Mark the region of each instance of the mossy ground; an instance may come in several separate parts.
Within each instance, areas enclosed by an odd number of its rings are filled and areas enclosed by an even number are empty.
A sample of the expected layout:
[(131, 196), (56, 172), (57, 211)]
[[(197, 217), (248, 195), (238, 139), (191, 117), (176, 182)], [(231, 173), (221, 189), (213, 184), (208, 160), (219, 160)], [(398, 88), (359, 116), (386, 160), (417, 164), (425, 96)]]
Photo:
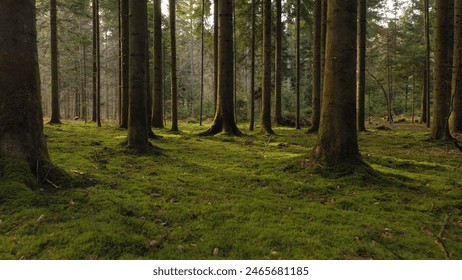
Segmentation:
[[(212, 137), (196, 137), (197, 133), (206, 129), (195, 124), (181, 123), (182, 133), (170, 133), (167, 129), (154, 131), (163, 138), (151, 141), (161, 152), (142, 156), (126, 151), (120, 144), (126, 138), (126, 131), (110, 125), (97, 129), (94, 124), (73, 122), (60, 125), (44, 125), (52, 161), (60, 168), (90, 182), (90, 186), (72, 187), (63, 185), (56, 191), (20, 189), (14, 197), (1, 196), (0, 213), (0, 259), (433, 259), (462, 259), (462, 154), (449, 144), (428, 141), (429, 133), (425, 128), (410, 124), (391, 125), (391, 130), (377, 130), (371, 127), (368, 132), (360, 134), (360, 148), (363, 159), (376, 170), (376, 174), (362, 171), (346, 176), (334, 176), (314, 170), (302, 168), (300, 163), (311, 151), (317, 136), (289, 128), (275, 128), (276, 135), (269, 139), (240, 125), (245, 137), (216, 136)], [(7, 178), (1, 178), (0, 189), (6, 193), (12, 185)]]

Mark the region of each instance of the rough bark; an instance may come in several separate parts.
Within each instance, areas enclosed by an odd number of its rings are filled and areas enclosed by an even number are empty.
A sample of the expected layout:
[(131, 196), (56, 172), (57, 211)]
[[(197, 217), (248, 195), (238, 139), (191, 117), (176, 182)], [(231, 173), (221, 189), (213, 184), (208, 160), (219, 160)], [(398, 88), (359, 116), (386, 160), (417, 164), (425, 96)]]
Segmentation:
[(51, 98), (52, 104), (51, 108), (52, 110), (50, 124), (57, 124), (61, 123), (60, 116), (60, 107), (59, 100), (60, 98), (59, 93), (58, 58), (58, 48), (57, 25), (57, 5), (56, 0), (50, 0), (50, 21), (51, 39), (50, 43), (51, 59)]
[(452, 85), (451, 110), (450, 130), (454, 133), (462, 132), (462, 0), (454, 0), (454, 6), (455, 4), (454, 12), (455, 10), (454, 19), (454, 55), (453, 62)]
[(121, 0), (122, 18), (121, 22), (122, 36), (122, 94), (121, 115), (120, 128), (128, 128), (129, 94), (129, 0)]
[(176, 67), (177, 69), (176, 48), (176, 14), (175, 10), (176, 0), (169, 0), (169, 10), (170, 24), (171, 50), (171, 107), (172, 105), (171, 112), (172, 124), (171, 131), (178, 131), (178, 107), (177, 78), (177, 72)]
[(314, 150), (314, 158), (326, 167), (335, 168), (350, 168), (361, 161), (358, 147), (355, 111), (356, 113), (356, 87), (355, 83), (356, 57), (357, 1), (329, 0), (327, 18), (326, 53), (322, 107), (318, 142)]
[(310, 133), (314, 133), (318, 131), (319, 127), (321, 104), (321, 6), (321, 0), (315, 0), (314, 16), (313, 39), (313, 60), (312, 91), (312, 105), (311, 126), (309, 130)]
[(357, 104), (357, 127), (358, 131), (366, 131), (365, 122), (365, 87), (366, 77), (365, 79), (366, 71), (365, 72), (366, 64), (366, 37), (367, 15), (367, 0), (358, 0), (358, 19), (357, 42), (357, 76), (356, 80)]
[(276, 0), (276, 44), (275, 67), (275, 93), (274, 110), (273, 123), (278, 125), (282, 124), (282, 7), (281, 0)]
[(218, 19), (219, 31), (218, 62), (220, 66), (218, 69), (218, 97), (216, 114), (212, 125), (209, 129), (200, 134), (204, 136), (214, 135), (223, 131), (228, 134), (239, 136), (242, 134), (235, 124), (233, 94), (234, 93), (233, 74), (234, 55), (233, 48), (233, 37), (232, 14), (233, 0), (224, 0), (218, 2), (218, 7), (219, 21)]
[(132, 0), (129, 4), (129, 12), (131, 16), (129, 18), (129, 29), (130, 43), (129, 48), (130, 52), (129, 61), (129, 109), (128, 132), (128, 147), (136, 150), (140, 152), (146, 151), (150, 146), (148, 140), (146, 110), (146, 77), (147, 33), (147, 21), (146, 14), (147, 4), (146, 0)]
[(263, 61), (262, 70), (263, 74), (262, 81), (262, 102), (261, 125), (261, 132), (264, 134), (274, 134), (271, 125), (271, 58), (272, 49), (271, 40), (271, 0), (263, 0), (263, 48), (262, 52)]
[(32, 171), (36, 171), (37, 163), (49, 160), (48, 152), (43, 133), (43, 121), (41, 105), (39, 70), (38, 66), (35, 12), (35, 0), (1, 0), (0, 5), (0, 122), (0, 156), (14, 158), (26, 163)]
[(433, 94), (434, 98), (433, 109), (433, 115), (431, 135), (432, 139), (441, 139), (446, 140), (452, 138), (449, 129), (448, 121), (450, 109), (451, 97), (451, 81), (453, 57), (453, 16), (454, 0), (436, 0), (436, 7), (435, 48), (435, 68)]

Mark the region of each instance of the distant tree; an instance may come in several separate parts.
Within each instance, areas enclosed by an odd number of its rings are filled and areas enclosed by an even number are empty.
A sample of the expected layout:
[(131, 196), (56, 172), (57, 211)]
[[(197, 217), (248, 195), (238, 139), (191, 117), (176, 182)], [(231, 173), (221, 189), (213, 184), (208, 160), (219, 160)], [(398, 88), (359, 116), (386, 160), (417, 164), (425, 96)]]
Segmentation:
[(10, 157), (26, 163), (32, 172), (36, 171), (37, 165), (49, 160), (48, 152), (43, 133), (43, 122), (41, 104), (40, 86), (37, 47), (36, 24), (36, 9), (34, 0), (1, 0), (0, 5), (0, 39), (0, 121), (1, 125), (0, 132), (0, 157)]
[(263, 74), (262, 81), (262, 104), (261, 125), (261, 129), (262, 133), (267, 134), (274, 134), (271, 125), (271, 60), (272, 49), (271, 40), (271, 23), (272, 25), (271, 16), (272, 15), (271, 8), (271, 0), (263, 0), (262, 5), (263, 3), (263, 61), (262, 70)]
[(276, 67), (275, 72), (275, 91), (274, 110), (273, 123), (278, 125), (282, 124), (282, 9), (281, 0), (276, 0), (276, 50), (275, 63)]
[(133, 0), (129, 2), (129, 12), (131, 16), (129, 18), (129, 40), (130, 44), (129, 48), (130, 52), (129, 71), (129, 108), (128, 131), (128, 147), (136, 150), (140, 152), (146, 152), (150, 147), (148, 140), (146, 100), (147, 100), (146, 79), (147, 63), (146, 65), (147, 53), (147, 20), (146, 16), (147, 0)]
[(455, 7), (454, 9), (455, 13), (454, 18), (454, 55), (453, 62), (452, 85), (451, 110), (452, 119), (451, 117), (450, 128), (452, 132), (462, 132), (462, 0), (454, 0)]
[(93, 102), (92, 121), (97, 123), (98, 126), (101, 126), (100, 102), (101, 94), (101, 87), (100, 52), (100, 34), (99, 27), (100, 29), (99, 10), (99, 0), (92, 0), (93, 16)]
[(433, 139), (441, 139), (445, 140), (453, 138), (452, 137), (449, 130), (448, 118), (449, 118), (451, 98), (451, 80), (453, 57), (453, 22), (454, 0), (437, 0), (436, 3), (435, 51), (435, 68), (433, 94), (434, 97), (432, 126), (431, 135)]
[(301, 1), (297, 0), (296, 9), (296, 116), (295, 123), (296, 129), (300, 129), (300, 113), (301, 109), (300, 98), (300, 93), (301, 73), (301, 57), (300, 48), (301, 44), (300, 39), (300, 28), (301, 6)]
[(357, 108), (357, 125), (358, 131), (365, 131), (365, 104), (366, 70), (366, 47), (367, 35), (366, 31), (367, 21), (367, 0), (358, 0), (358, 19), (357, 42), (357, 75), (356, 79)]
[(152, 126), (158, 128), (163, 128), (163, 86), (163, 62), (162, 27), (161, 0), (154, 0), (154, 46), (154, 66), (153, 89), (153, 107), (152, 122)]
[(324, 166), (336, 168), (350, 168), (361, 162), (357, 140), (357, 133), (355, 113), (356, 109), (356, 87), (355, 83), (356, 59), (357, 1), (329, 0), (328, 3), (326, 53), (322, 107), (318, 142), (314, 150), (314, 158)]
[(177, 81), (177, 63), (176, 40), (176, 0), (169, 0), (169, 6), (170, 28), (170, 39), (171, 49), (170, 47), (171, 55), (171, 104), (172, 124), (171, 131), (178, 131), (178, 91), (177, 86), (178, 88)]
[(52, 111), (50, 123), (53, 124), (57, 124), (61, 123), (60, 116), (59, 84), (58, 63), (58, 47), (57, 24), (57, 4), (56, 0), (50, 0), (50, 20), (51, 40), (50, 44), (51, 56), (51, 81)]
[(199, 135), (208, 136), (214, 135), (223, 131), (226, 133), (238, 136), (242, 135), (235, 122), (234, 111), (234, 102), (233, 94), (234, 90), (233, 77), (233, 65), (234, 61), (233, 42), (233, 23), (232, 16), (233, 0), (225, 0), (221, 1), (218, 1), (218, 12), (219, 18), (218, 22), (219, 28), (218, 65), (221, 65), (218, 69), (218, 97), (217, 108), (212, 126), (206, 131)]
[(120, 128), (128, 128), (128, 122), (129, 100), (129, 0), (121, 0), (121, 24), (122, 40), (121, 44), (122, 48), (122, 98), (120, 118)]

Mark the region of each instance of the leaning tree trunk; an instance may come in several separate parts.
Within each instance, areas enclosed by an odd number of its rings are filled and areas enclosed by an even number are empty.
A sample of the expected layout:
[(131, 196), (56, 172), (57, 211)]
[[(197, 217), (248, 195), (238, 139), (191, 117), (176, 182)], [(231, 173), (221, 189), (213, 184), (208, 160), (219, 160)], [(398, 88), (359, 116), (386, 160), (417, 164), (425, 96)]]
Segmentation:
[(356, 79), (357, 85), (356, 84), (357, 98), (357, 125), (358, 131), (366, 131), (365, 124), (365, 85), (366, 77), (365, 79), (366, 71), (365, 72), (366, 64), (366, 37), (367, 15), (367, 0), (358, 0), (358, 19), (357, 42), (357, 75)]
[(319, 128), (321, 99), (321, 13), (322, 9), (321, 0), (315, 0), (314, 16), (313, 39), (313, 62), (312, 87), (312, 105), (311, 126), (309, 130), (310, 133), (314, 133), (318, 131)]
[(329, 0), (328, 5), (326, 45), (326, 60), (324, 76), (323, 96), (319, 136), (317, 145), (314, 150), (314, 158), (324, 166), (332, 168), (349, 168), (361, 162), (357, 140), (356, 117), (355, 119), (356, 105), (355, 97), (356, 93), (356, 59), (357, 1)]
[(233, 0), (224, 0), (222, 1), (218, 1), (218, 7), (219, 21), (218, 19), (219, 29), (218, 63), (220, 66), (218, 69), (218, 97), (216, 114), (212, 125), (209, 129), (201, 134), (202, 136), (214, 135), (221, 132), (238, 136), (242, 135), (235, 122), (234, 111), (234, 99), (233, 95), (234, 91), (233, 76), (233, 65), (234, 61), (233, 42), (233, 35), (232, 14)]
[(154, 51), (154, 60), (153, 95), (153, 107), (152, 122), (152, 126), (158, 128), (164, 128), (163, 121), (163, 62), (162, 57), (163, 53), (162, 36), (162, 21), (161, 4), (161, 0), (154, 0), (154, 45), (153, 43)]
[(450, 111), (451, 95), (451, 79), (452, 71), (453, 39), (453, 16), (454, 0), (437, 0), (436, 2), (435, 55), (435, 72), (433, 92), (434, 96), (434, 104), (431, 137), (434, 139), (441, 139), (445, 140), (453, 138), (452, 137), (449, 130), (448, 120)]
[(177, 69), (176, 39), (176, 21), (175, 0), (170, 0), (169, 3), (170, 28), (171, 50), (171, 110), (172, 124), (171, 131), (178, 131), (178, 108), (177, 77), (177, 72), (176, 67)]
[(122, 0), (121, 6), (122, 14), (121, 24), (122, 38), (121, 46), (122, 44), (122, 97), (120, 117), (121, 118), (120, 123), (120, 128), (128, 128), (129, 100), (129, 0)]
[(462, 132), (462, 0), (454, 0), (455, 5), (454, 12), (455, 10), (454, 21), (454, 54), (453, 63), (452, 86), (451, 109), (451, 117), (450, 130), (455, 133)]
[[(43, 121), (41, 105), (39, 69), (38, 65), (35, 8), (35, 0), (1, 0), (0, 5), (0, 113), (0, 158), (14, 158), (27, 164), (31, 171), (35, 172), (38, 163), (49, 161), (48, 152), (43, 133)], [(9, 176), (4, 173), (6, 171), (2, 170), (3, 176)], [(4, 162), (0, 161), (0, 165)]]
[(129, 48), (130, 52), (129, 69), (129, 108), (128, 131), (128, 147), (143, 153), (150, 147), (148, 139), (146, 108), (147, 93), (146, 86), (146, 79), (147, 67), (146, 63), (147, 47), (147, 21), (146, 14), (147, 4), (146, 0), (132, 0), (129, 4), (129, 12), (131, 16), (129, 18), (129, 29), (130, 43)]
[(50, 44), (51, 56), (51, 84), (52, 110), (51, 119), (49, 123), (53, 124), (57, 124), (61, 123), (60, 118), (59, 90), (58, 62), (58, 47), (57, 24), (57, 7), (56, 0), (50, 0), (50, 18), (51, 40)]
[(275, 69), (276, 73), (275, 74), (275, 101), (273, 123), (278, 125), (282, 125), (282, 7), (281, 0), (277, 0), (276, 3), (276, 44)]
[(271, 42), (271, 0), (264, 0), (263, 3), (263, 52), (262, 54), (263, 58), (262, 73), (263, 71), (262, 84), (262, 102), (261, 125), (261, 129), (262, 133), (267, 134), (274, 134), (271, 125), (271, 58), (271, 52), (272, 47)]

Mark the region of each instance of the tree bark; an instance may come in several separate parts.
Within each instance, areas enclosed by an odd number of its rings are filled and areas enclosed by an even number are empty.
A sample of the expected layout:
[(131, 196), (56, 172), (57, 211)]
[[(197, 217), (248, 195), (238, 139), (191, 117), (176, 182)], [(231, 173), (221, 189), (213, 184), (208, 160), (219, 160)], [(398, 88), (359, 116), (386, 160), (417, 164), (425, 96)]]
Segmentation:
[(177, 72), (176, 67), (177, 69), (176, 48), (176, 13), (175, 9), (176, 1), (174, 0), (169, 0), (169, 6), (170, 26), (171, 48), (171, 99), (172, 113), (171, 111), (172, 117), (172, 124), (171, 131), (178, 131), (178, 108), (177, 77)]
[(433, 92), (434, 98), (434, 105), (431, 135), (433, 139), (441, 139), (445, 140), (453, 138), (452, 137), (449, 130), (448, 120), (450, 111), (451, 95), (451, 81), (453, 57), (453, 16), (454, 0), (436, 0), (436, 7), (435, 50), (435, 71)]
[(254, 130), (255, 118), (255, 40), (256, 34), (255, 29), (256, 5), (255, 0), (252, 0), (252, 10), (251, 8), (252, 13), (251, 18), (252, 18), (252, 22), (251, 49), (251, 67), (250, 90), (251, 102), (250, 107), (250, 121), (249, 130), (252, 131)]
[(37, 169), (37, 164), (49, 160), (48, 152), (43, 133), (43, 121), (41, 105), (40, 84), (37, 50), (36, 21), (35, 0), (1, 0), (0, 5), (0, 113), (0, 157), (10, 157), (26, 163), (33, 173)]
[(462, 64), (462, 0), (454, 0), (455, 7), (454, 9), (455, 13), (454, 18), (454, 55), (453, 62), (452, 85), (451, 110), (450, 128), (451, 132), (455, 133), (462, 132)]
[(271, 58), (272, 49), (271, 40), (271, 23), (272, 25), (271, 16), (271, 0), (263, 0), (263, 49), (262, 53), (263, 61), (262, 70), (263, 74), (262, 81), (262, 99), (261, 132), (265, 134), (274, 134), (271, 125)]
[(361, 162), (357, 140), (357, 133), (355, 111), (356, 113), (356, 87), (355, 83), (356, 55), (357, 5), (357, 1), (329, 0), (328, 4), (326, 46), (326, 60), (324, 77), (323, 96), (319, 135), (318, 142), (314, 150), (314, 158), (326, 167), (335, 168), (350, 168)]
[(276, 44), (275, 69), (276, 73), (275, 74), (275, 97), (274, 112), (274, 116), (273, 123), (278, 125), (282, 125), (282, 7), (281, 0), (276, 0)]
[(219, 55), (218, 51), (219, 41), (219, 17), (218, 0), (215, 0), (214, 3), (214, 101), (215, 113), (218, 109), (218, 74), (219, 68), (218, 59)]
[(356, 80), (357, 84), (356, 86), (357, 96), (357, 127), (358, 131), (366, 131), (365, 122), (365, 85), (366, 77), (365, 79), (366, 71), (365, 72), (366, 64), (366, 42), (367, 10), (367, 0), (358, 0), (358, 19), (357, 42), (357, 55), (358, 59), (357, 64), (357, 76)]
[(52, 107), (51, 105), (52, 112), (51, 117), (50, 124), (57, 124), (61, 123), (60, 116), (60, 100), (59, 91), (58, 56), (58, 47), (57, 24), (57, 5), (56, 0), (50, 0), (50, 17), (51, 39), (50, 45), (51, 55), (51, 87)]
[(243, 135), (235, 124), (233, 94), (234, 93), (233, 74), (234, 55), (233, 48), (233, 25), (232, 14), (233, 0), (224, 0), (218, 2), (219, 30), (218, 62), (220, 66), (218, 74), (218, 98), (217, 109), (212, 126), (206, 131), (199, 135), (206, 136), (214, 135), (223, 131), (228, 134), (239, 136)]
[(146, 87), (147, 67), (146, 63), (147, 47), (147, 21), (146, 14), (147, 4), (146, 0), (131, 0), (129, 4), (129, 28), (130, 44), (129, 48), (130, 52), (129, 65), (129, 109), (128, 132), (128, 147), (136, 150), (139, 152), (144, 152), (150, 147), (148, 139), (146, 108)]
[(122, 18), (121, 22), (122, 36), (122, 94), (121, 115), (120, 128), (128, 128), (129, 101), (129, 0), (121, 0)]
[(313, 60), (312, 91), (312, 105), (311, 126), (308, 133), (315, 133), (318, 131), (319, 127), (321, 104), (321, 43), (321, 17), (322, 9), (321, 0), (315, 0), (314, 14), (313, 49)]
[(163, 59), (162, 26), (161, 0), (154, 0), (154, 42), (153, 46), (154, 50), (154, 66), (153, 89), (153, 107), (152, 122), (152, 126), (158, 128), (164, 128), (163, 121)]

